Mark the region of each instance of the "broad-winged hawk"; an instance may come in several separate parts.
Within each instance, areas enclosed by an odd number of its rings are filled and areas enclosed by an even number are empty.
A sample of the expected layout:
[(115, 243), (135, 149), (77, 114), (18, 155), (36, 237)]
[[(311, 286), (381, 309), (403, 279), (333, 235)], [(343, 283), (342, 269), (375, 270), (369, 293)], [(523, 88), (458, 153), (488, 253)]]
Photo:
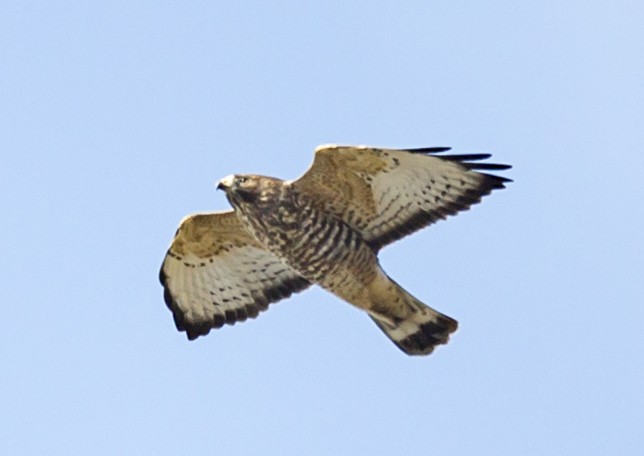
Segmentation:
[(254, 175), (231, 175), (221, 180), (218, 187), (223, 190), (234, 210), (190, 215), (182, 221), (161, 267), (160, 279), (165, 291), (165, 300), (173, 315), (177, 328), (191, 339), (207, 334), (211, 329), (255, 317), (271, 303), (316, 284), (366, 312), (400, 349), (410, 355), (430, 354), (436, 345), (445, 343), (458, 326), (455, 320), (434, 310), (407, 292), (381, 269), (377, 255), (382, 247), (440, 219), (467, 209), (493, 190), (502, 188), (509, 179), (480, 172), (507, 169), (507, 165), (481, 163), (490, 154), (439, 155), (450, 148), (431, 148), (400, 150), (364, 147), (326, 145), (317, 148), (312, 166), (297, 180), (289, 181)]

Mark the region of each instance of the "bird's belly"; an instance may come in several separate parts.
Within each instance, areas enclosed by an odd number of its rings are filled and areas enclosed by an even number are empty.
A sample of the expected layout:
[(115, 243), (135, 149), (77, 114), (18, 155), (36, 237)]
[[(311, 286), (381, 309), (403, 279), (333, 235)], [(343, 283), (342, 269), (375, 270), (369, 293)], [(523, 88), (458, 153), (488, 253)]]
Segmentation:
[(274, 239), (273, 246), (278, 248), (273, 252), (287, 264), (308, 280), (317, 284), (350, 302), (359, 300), (365, 289), (376, 277), (378, 269), (378, 263), (374, 253), (363, 240), (359, 233), (341, 221), (331, 216), (316, 218), (318, 224), (304, 221), (295, 228), (279, 232), (279, 239)]

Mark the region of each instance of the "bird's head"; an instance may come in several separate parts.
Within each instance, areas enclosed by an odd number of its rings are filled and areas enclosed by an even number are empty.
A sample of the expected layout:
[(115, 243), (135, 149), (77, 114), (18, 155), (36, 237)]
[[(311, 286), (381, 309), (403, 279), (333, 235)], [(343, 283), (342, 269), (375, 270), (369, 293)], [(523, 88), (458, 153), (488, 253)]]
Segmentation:
[(233, 206), (245, 203), (258, 204), (270, 202), (280, 195), (282, 180), (264, 176), (252, 175), (245, 175), (229, 175), (220, 180), (216, 188), (224, 191), (228, 199)]

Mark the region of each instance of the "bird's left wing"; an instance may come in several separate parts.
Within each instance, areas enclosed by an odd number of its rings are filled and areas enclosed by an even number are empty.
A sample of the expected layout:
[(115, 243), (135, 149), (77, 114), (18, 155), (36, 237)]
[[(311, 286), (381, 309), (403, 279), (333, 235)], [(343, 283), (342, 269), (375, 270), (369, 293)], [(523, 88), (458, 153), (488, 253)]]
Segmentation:
[(362, 146), (340, 146), (331, 145), (317, 147), (313, 164), (302, 177), (290, 184), (305, 195), (322, 209), (332, 213), (360, 232), (364, 240), (375, 250), (440, 219), (467, 209), (493, 190), (502, 188), (509, 179), (478, 171), (507, 169), (511, 166), (478, 162), (491, 156), (486, 154), (449, 155), (436, 156), (450, 148), (432, 148), (399, 150), (374, 148)]
[(197, 214), (186, 217), (182, 222), (161, 266), (160, 277), (166, 303), (173, 314), (177, 330), (184, 331), (191, 340), (208, 333), (211, 329), (255, 317), (270, 304), (308, 287), (310, 283), (261, 246), (246, 232), (233, 211), (215, 213)]

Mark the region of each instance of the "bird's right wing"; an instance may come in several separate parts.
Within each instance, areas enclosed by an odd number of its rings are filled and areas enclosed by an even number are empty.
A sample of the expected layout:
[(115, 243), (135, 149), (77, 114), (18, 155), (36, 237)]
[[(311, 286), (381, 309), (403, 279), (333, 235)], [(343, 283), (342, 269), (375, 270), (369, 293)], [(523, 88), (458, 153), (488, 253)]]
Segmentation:
[(245, 230), (233, 211), (190, 215), (183, 219), (160, 269), (160, 281), (163, 286), (166, 304), (172, 312), (178, 330), (185, 331), (191, 340), (208, 333), (211, 329), (255, 317), (270, 304), (308, 287), (310, 283), (257, 243)]
[(489, 158), (490, 154), (475, 154), (435, 156), (450, 148), (430, 148), (401, 150), (376, 148), (361, 146), (330, 146), (317, 147), (314, 162), (304, 175), (290, 184), (299, 192), (305, 195), (322, 209), (332, 213), (360, 232), (364, 240), (375, 250), (438, 220), (467, 209), (493, 190), (502, 188), (509, 179), (480, 172), (478, 170), (504, 170), (511, 166), (476, 162)]

